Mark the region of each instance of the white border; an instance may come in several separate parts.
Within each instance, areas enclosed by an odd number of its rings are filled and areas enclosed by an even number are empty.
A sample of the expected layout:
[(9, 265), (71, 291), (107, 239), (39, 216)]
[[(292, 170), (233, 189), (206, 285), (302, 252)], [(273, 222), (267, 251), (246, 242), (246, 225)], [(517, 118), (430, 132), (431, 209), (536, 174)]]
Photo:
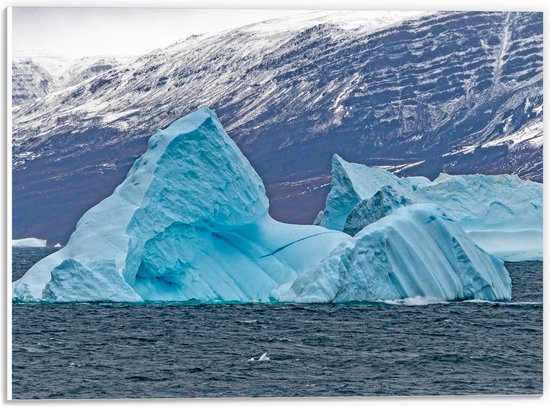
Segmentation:
[(449, 11), (544, 11), (546, 7), (544, 0), (448, 0), (444, 2), (437, 0), (417, 0), (413, 2), (405, 0), (272, 0), (264, 0), (260, 2), (252, 0), (194, 0), (90, 0), (84, 1), (72, 0), (14, 0), (8, 1), (2, 0), (2, 6), (31, 7), (122, 7), (145, 8), (236, 9), (265, 9), (308, 10), (328, 9), (339, 10), (380, 10), (385, 11), (390, 10), (405, 11), (426, 10)]
[[(413, 2), (405, 0), (381, 0), (369, 1), (347, 0), (266, 0), (260, 2), (252, 0), (234, 0), (230, 2), (219, 0), (137, 0), (83, 1), (59, 0), (51, 1), (29, 0), (1, 0), (2, 10), (8, 6), (41, 7), (140, 7), (163, 8), (234, 8), (293, 9), (297, 10), (310, 9), (421, 10), (458, 10), (546, 11), (550, 12), (550, 2), (542, 0), (450, 0), (443, 2), (436, 0), (418, 0)], [(335, 403), (349, 405), (358, 405), (391, 406), (404, 403), (415, 406), (446, 405), (464, 407), (464, 404), (487, 407), (494, 406), (503, 407), (521, 404), (532, 405), (546, 405), (548, 397), (501, 397), (408, 397), (313, 399), (240, 399), (200, 400), (192, 399), (109, 401), (85, 401), (92, 404), (99, 403), (103, 405), (159, 403), (177, 405), (181, 404), (197, 406), (228, 404), (239, 406), (243, 404), (252, 405), (260, 404), (277, 405), (331, 405)], [(12, 341), (11, 310), (11, 141), (11, 81), (4, 78), (11, 78), (11, 9), (7, 9), (5, 26), (2, 30), (3, 42), (6, 47), (6, 59), (2, 65), (2, 83), (6, 83), (6, 102), (2, 117), (6, 119), (6, 141), (2, 140), (2, 144), (7, 146), (5, 154), (0, 154), (1, 160), (6, 160), (6, 165), (2, 162), (0, 169), (2, 187), (6, 194), (0, 205), (5, 233), (2, 233), (2, 250), (6, 252), (5, 260), (6, 264), (6, 313), (4, 313), (6, 331), (5, 366), (6, 393), (2, 398), (2, 405), (6, 398), (11, 400), (11, 349)], [(546, 322), (549, 314), (545, 306), (544, 319), (544, 341), (545, 355), (550, 340)], [(550, 283), (550, 265), (544, 264), (544, 282), (545, 292)], [(62, 405), (70, 406), (81, 405), (82, 401), (66, 401)], [(548, 368), (544, 368), (544, 388), (549, 382)], [(550, 170), (544, 165), (544, 177), (549, 180)], [(546, 231), (550, 223), (545, 211), (544, 222)], [(550, 146), (544, 145), (544, 156), (550, 153)], [(550, 198), (550, 191), (546, 188), (545, 201)], [(547, 42), (547, 27), (544, 31), (544, 42)], [(548, 20), (545, 14), (544, 26), (549, 27)], [(58, 405), (57, 400), (44, 403)]]
[(6, 399), (12, 400), (12, 329), (11, 323), (12, 307), (11, 295), (12, 291), (12, 252), (11, 248), (12, 232), (12, 191), (11, 187), (12, 183), (12, 122), (12, 49), (11, 45), (12, 35), (12, 9), (11, 7), (6, 10), (6, 99), (6, 105), (7, 109), (6, 114), (6, 181), (7, 186), (6, 201), (6, 249), (6, 281), (7, 293), (6, 313), (7, 317), (6, 358)]

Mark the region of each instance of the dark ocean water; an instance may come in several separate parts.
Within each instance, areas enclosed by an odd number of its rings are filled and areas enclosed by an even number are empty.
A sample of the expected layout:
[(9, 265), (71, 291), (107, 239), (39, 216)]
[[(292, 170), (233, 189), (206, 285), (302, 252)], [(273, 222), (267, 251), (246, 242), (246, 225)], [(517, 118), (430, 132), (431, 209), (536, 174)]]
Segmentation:
[[(509, 303), (487, 303), (469, 302), (417, 305), (214, 305), (210, 306), (85, 304), (50, 305), (13, 304), (13, 397), (17, 399), (50, 398), (281, 397), (427, 395), (514, 394), (542, 394), (543, 345), (542, 262), (506, 264), (513, 281), (513, 300)], [(13, 249), (13, 278), (17, 279), (37, 260), (50, 253), (54, 249)], [(249, 361), (266, 352), (270, 361)]]

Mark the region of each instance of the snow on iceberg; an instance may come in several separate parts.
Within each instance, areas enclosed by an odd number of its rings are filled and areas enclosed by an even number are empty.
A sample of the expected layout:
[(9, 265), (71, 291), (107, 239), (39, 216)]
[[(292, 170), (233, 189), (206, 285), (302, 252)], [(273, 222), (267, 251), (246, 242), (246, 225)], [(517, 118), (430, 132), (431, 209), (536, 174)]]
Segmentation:
[(16, 239), (12, 240), (12, 247), (47, 247), (47, 240), (43, 239), (34, 238), (30, 237), (32, 238), (28, 238)]
[(331, 190), (327, 198), (325, 210), (318, 215), (315, 223), (336, 230), (340, 230), (353, 235), (369, 224), (393, 212), (396, 208), (417, 203), (432, 203), (444, 209), (447, 214), (456, 220), (476, 243), (487, 251), (506, 261), (542, 260), (542, 211), (543, 191), (542, 184), (522, 180), (514, 175), (452, 175), (442, 174), (432, 182), (423, 177), (398, 177), (388, 171), (359, 164), (349, 163), (335, 154), (332, 161), (332, 181)]
[(417, 204), (397, 209), (391, 214), (367, 226), (352, 239), (341, 244), (326, 257), (319, 266), (299, 276), (293, 284), (284, 286), (273, 292), (273, 296), (280, 301), (297, 302), (335, 302), (396, 300), (419, 297), (437, 300), (459, 300), (470, 299), (493, 300), (509, 300), (511, 296), (511, 281), (502, 261), (480, 249), (465, 233), (462, 228), (439, 208), (431, 204)]
[(293, 281), (299, 274), (315, 265), (338, 244), (350, 238), (346, 234), (317, 226), (285, 225), (268, 216), (268, 202), (262, 181), (231, 139), (227, 136), (213, 111), (203, 108), (176, 121), (150, 138), (147, 151), (134, 164), (123, 183), (108, 197), (83, 215), (65, 247), (38, 262), (19, 280), (13, 284), (13, 299), (23, 301), (111, 301), (134, 302), (152, 300), (213, 302), (218, 301), (267, 301), (270, 292), (281, 285)]

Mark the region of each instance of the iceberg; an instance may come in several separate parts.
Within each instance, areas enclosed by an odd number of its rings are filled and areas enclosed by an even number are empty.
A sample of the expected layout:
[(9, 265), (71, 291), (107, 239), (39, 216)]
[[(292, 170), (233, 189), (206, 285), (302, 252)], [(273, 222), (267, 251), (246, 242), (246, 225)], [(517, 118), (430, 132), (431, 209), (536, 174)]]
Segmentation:
[[(13, 300), (29, 302), (75, 302), (98, 301), (125, 302), (171, 301), (207, 303), (227, 302), (334, 301), (391, 300), (414, 296), (425, 296), (449, 299), (506, 299), (510, 297), (509, 277), (501, 262), (475, 245), (460, 226), (437, 208), (414, 205), (412, 200), (404, 195), (405, 185), (392, 184), (391, 188), (371, 188), (373, 196), (383, 189), (377, 197), (360, 210), (369, 213), (369, 224), (352, 237), (344, 232), (315, 225), (289, 225), (270, 218), (268, 201), (262, 181), (236, 145), (228, 136), (213, 111), (203, 108), (158, 131), (149, 139), (147, 151), (136, 161), (124, 180), (111, 195), (86, 212), (79, 221), (67, 244), (31, 267), (23, 277), (13, 283)], [(342, 202), (352, 211), (361, 196), (353, 188), (340, 189)], [(392, 180), (392, 174), (380, 173), (380, 187)], [(334, 211), (326, 211), (328, 221), (340, 209), (334, 201)], [(430, 182), (419, 177), (413, 184), (420, 186)]]
[(477, 299), (490, 301), (511, 299), (511, 280), (501, 260), (484, 252), (468, 237), (460, 225), (434, 204), (415, 204), (397, 209), (391, 214), (369, 225), (356, 234), (354, 238), (341, 244), (324, 259), (319, 267), (310, 270), (300, 276), (290, 285), (281, 287), (272, 294), (280, 301), (315, 303), (319, 302), (388, 301), (420, 297), (435, 300), (458, 300)]
[(353, 236), (366, 226), (390, 214), (399, 207), (420, 203), (432, 203), (445, 210), (447, 214), (459, 223), (474, 242), (487, 251), (506, 261), (542, 260), (543, 190), (542, 184), (523, 180), (514, 175), (453, 175), (441, 174), (433, 182), (423, 177), (399, 177), (385, 170), (347, 162), (335, 154), (332, 161), (332, 185), (326, 201), (325, 210), (320, 212), (314, 223), (331, 229), (340, 230)]
[(33, 248), (42, 247), (47, 247), (47, 241), (44, 239), (35, 238), (31, 237), (32, 238), (28, 238), (16, 239), (12, 240), (12, 247), (35, 247)]
[(231, 139), (226, 134), (213, 111), (203, 108), (174, 122), (166, 129), (157, 131), (149, 140), (147, 151), (134, 164), (123, 183), (108, 197), (83, 215), (65, 247), (38, 262), (20, 279), (13, 284), (13, 299), (23, 301), (71, 302), (76, 301), (192, 301), (205, 302), (228, 301), (268, 301), (270, 292), (281, 285), (292, 281), (305, 270), (315, 265), (338, 244), (350, 238), (346, 234), (316, 226), (288, 225), (273, 220), (268, 214), (268, 202), (262, 181)]

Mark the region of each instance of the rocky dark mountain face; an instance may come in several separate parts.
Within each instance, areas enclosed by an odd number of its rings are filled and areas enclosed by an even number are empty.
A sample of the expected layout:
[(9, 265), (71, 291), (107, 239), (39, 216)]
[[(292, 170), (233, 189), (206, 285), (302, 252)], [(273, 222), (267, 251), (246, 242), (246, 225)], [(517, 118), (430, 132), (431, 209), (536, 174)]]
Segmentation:
[(271, 22), (248, 26), (216, 35), (194, 36), (126, 63), (101, 67), (96, 74), (72, 81), (70, 86), (38, 97), (35, 102), (13, 108), (13, 238), (36, 236), (64, 243), (84, 211), (105, 197), (121, 182), (134, 160), (145, 151), (147, 138), (156, 130), (203, 105), (211, 107), (267, 185), (273, 218), (286, 222), (311, 223), (323, 205), (329, 188), (331, 156), (336, 153), (349, 161), (386, 168), (398, 174), (436, 177), (441, 171), (453, 174), (482, 173), (491, 174), (510, 173), (542, 183), (542, 79), (543, 13), (446, 12), (425, 14), (368, 29), (344, 27), (330, 19), (321, 18), (304, 26)]

